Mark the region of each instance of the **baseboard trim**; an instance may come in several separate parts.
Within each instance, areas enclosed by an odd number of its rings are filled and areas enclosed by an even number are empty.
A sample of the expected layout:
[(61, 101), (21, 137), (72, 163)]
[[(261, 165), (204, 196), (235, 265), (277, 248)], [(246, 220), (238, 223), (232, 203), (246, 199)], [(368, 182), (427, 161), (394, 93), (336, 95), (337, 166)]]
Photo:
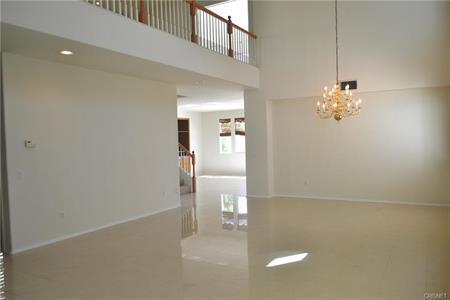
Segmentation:
[(251, 195), (247, 194), (246, 197), (255, 198), (262, 198), (266, 199), (271, 198), (274, 196), (266, 195)]
[(294, 198), (309, 199), (318, 200), (341, 201), (353, 202), (372, 203), (388, 204), (407, 205), (421, 206), (442, 207), (450, 207), (450, 204), (434, 203), (420, 203), (400, 201), (393, 201), (383, 200), (369, 199), (351, 198), (329, 197), (318, 196), (306, 195), (301, 195), (279, 194), (273, 194), (272, 197), (289, 198)]
[(197, 178), (205, 178), (220, 179), (218, 178), (227, 179), (246, 179), (246, 176), (244, 175), (199, 175), (201, 176), (197, 176)]
[(89, 229), (66, 235), (56, 238), (52, 239), (29, 246), (16, 249), (12, 249), (11, 254), (13, 255), (30, 250), (41, 247), (56, 243), (62, 241), (90, 233), (118, 225), (132, 221), (155, 215), (173, 210), (182, 207), (179, 205), (167, 208), (144, 214), (136, 216), (122, 220), (114, 222), (107, 223), (107, 224)]

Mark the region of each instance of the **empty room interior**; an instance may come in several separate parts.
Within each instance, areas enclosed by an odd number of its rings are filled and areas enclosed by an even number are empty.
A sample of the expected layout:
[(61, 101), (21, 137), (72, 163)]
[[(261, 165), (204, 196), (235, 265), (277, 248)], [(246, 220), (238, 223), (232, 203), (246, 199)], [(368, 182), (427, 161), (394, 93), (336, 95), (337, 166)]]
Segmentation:
[(450, 1), (400, 1), (144, 0), (1, 1), (0, 116), (0, 299), (222, 299), (389, 300), (450, 299)]

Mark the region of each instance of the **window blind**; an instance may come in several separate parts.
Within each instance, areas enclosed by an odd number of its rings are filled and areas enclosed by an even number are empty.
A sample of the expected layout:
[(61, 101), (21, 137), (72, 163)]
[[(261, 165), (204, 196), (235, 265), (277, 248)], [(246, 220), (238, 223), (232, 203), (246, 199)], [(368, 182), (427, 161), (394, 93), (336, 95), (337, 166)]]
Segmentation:
[(220, 129), (220, 136), (231, 136), (231, 119), (229, 118), (225, 118), (227, 119), (219, 119)]

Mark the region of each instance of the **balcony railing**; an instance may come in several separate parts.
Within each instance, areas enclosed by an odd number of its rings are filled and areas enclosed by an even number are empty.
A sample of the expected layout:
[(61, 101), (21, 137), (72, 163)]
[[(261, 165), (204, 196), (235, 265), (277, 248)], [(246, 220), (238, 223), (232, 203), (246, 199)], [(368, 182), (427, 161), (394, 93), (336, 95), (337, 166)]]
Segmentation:
[(241, 62), (253, 65), (256, 65), (256, 35), (244, 29), (233, 23), (230, 16), (226, 19), (213, 12), (194, 0), (83, 0), (86, 2), (150, 26), (194, 43), (221, 54), (229, 56)]

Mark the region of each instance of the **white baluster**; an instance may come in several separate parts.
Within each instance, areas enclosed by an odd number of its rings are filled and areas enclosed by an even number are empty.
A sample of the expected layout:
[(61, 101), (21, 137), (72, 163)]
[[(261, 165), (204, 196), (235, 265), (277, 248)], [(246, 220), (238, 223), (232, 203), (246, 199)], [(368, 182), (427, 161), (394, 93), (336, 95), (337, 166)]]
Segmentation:
[(139, 4), (138, 0), (135, 0), (134, 3), (135, 10), (134, 8), (135, 15), (134, 13), (135, 19), (137, 21), (139, 21), (139, 12), (140, 2)]

